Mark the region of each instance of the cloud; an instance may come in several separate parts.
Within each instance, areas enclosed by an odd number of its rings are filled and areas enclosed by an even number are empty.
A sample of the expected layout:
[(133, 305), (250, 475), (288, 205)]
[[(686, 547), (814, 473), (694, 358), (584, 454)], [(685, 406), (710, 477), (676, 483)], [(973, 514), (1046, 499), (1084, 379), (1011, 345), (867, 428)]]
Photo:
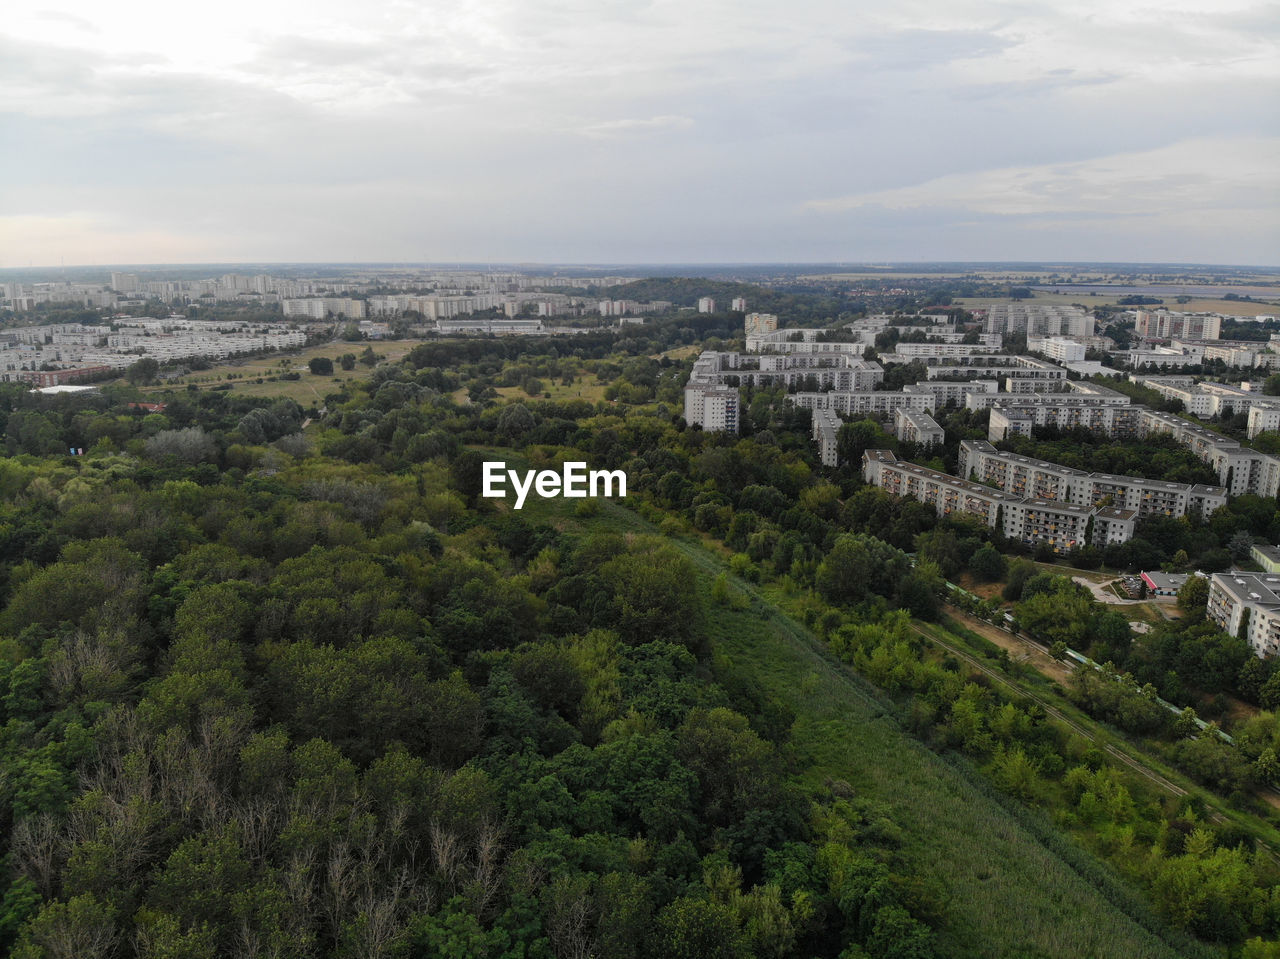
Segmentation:
[(1077, 215), (1132, 217), (1174, 209), (1248, 209), (1274, 205), (1280, 194), (1280, 136), (1228, 140), (1189, 140), (1150, 150), (1095, 158), (1078, 162), (1002, 168), (943, 176), (913, 185), (810, 201), (805, 206), (818, 213), (835, 213), (874, 206), (890, 210), (936, 208), (1002, 216)]
[(606, 121), (580, 126), (574, 131), (588, 137), (605, 138), (640, 135), (676, 129), (686, 129), (694, 126), (694, 121), (687, 116), (671, 115), (664, 115), (645, 118), (634, 118)]

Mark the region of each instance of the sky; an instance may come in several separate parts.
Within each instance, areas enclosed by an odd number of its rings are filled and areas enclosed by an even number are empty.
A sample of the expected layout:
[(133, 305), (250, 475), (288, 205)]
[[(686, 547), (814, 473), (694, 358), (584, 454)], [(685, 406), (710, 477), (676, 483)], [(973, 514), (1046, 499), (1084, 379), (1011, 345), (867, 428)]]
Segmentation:
[(0, 25), (0, 267), (201, 262), (340, 262), (717, 263), (1031, 260), (1280, 264), (1280, 12), (1271, 0), (1072, 1), (879, 0), (231, 0), (195, 5), (113, 0), (12, 0)]

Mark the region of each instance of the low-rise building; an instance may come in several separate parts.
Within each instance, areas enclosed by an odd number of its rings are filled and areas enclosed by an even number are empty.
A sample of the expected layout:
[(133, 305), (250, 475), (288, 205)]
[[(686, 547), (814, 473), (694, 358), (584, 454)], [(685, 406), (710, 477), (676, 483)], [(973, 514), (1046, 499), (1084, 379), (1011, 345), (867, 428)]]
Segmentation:
[(1280, 573), (1280, 546), (1275, 546), (1260, 544), (1254, 544), (1251, 549), (1251, 557), (1266, 573)]
[(1148, 595), (1159, 598), (1175, 598), (1188, 579), (1191, 574), (1173, 574), (1160, 571), (1149, 571), (1140, 573), (1142, 581), (1147, 585)]

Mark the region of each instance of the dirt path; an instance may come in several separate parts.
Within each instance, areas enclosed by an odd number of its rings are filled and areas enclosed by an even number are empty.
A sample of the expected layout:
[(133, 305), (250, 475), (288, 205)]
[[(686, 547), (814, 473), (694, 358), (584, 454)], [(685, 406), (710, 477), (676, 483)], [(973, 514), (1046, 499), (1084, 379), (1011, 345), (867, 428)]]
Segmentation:
[(1039, 671), (1060, 683), (1066, 683), (1072, 673), (1072, 668), (1050, 656), (1041, 646), (1022, 637), (1015, 636), (1008, 632), (961, 611), (957, 608), (948, 606), (947, 612), (950, 617), (1008, 652), (1013, 659), (1026, 661)]

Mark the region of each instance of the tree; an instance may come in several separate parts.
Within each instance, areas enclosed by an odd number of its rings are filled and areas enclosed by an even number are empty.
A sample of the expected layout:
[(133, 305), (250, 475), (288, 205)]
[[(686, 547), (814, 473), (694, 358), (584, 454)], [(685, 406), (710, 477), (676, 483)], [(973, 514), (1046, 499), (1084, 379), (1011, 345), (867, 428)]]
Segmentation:
[(1004, 577), (1007, 567), (1006, 559), (993, 547), (986, 545), (974, 552), (969, 561), (969, 569), (978, 578), (987, 581), (998, 581)]
[(351, 353), (344, 353), (339, 359), (340, 366), (345, 371), (350, 371), (354, 370), (356, 363), (356, 356)]
[(126, 371), (126, 377), (131, 384), (148, 384), (155, 381), (159, 368), (159, 364), (157, 360), (151, 357), (143, 357), (129, 366)]
[(1178, 607), (1189, 614), (1203, 614), (1207, 603), (1209, 592), (1209, 580), (1201, 576), (1191, 575), (1179, 590), (1176, 602)]
[(892, 595), (900, 580), (905, 577), (910, 567), (905, 554), (879, 539), (863, 534), (846, 534), (838, 539), (818, 568), (815, 581), (818, 591), (831, 603), (850, 605), (863, 601), (871, 593), (887, 596)]
[(332, 375), (334, 371), (333, 361), (326, 357), (313, 357), (308, 363), (309, 371), (315, 375)]

